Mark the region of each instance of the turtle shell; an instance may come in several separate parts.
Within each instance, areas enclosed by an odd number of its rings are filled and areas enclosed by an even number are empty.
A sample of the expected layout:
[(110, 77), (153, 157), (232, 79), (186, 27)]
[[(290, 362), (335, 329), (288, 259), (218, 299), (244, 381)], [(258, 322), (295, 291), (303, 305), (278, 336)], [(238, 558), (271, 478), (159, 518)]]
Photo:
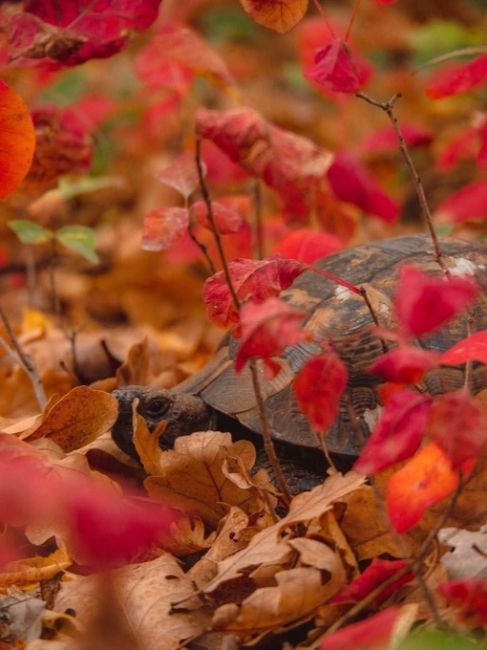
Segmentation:
[[(376, 389), (381, 380), (366, 372), (366, 368), (383, 353), (382, 343), (373, 330), (373, 323), (369, 310), (361, 297), (315, 273), (309, 271), (301, 274), (280, 297), (309, 314), (304, 326), (312, 335), (313, 342), (303, 342), (285, 349), (281, 359), (282, 369), (273, 380), (266, 380), (259, 364), (259, 370), (267, 417), (274, 438), (305, 447), (319, 447), (317, 436), (311, 432), (307, 419), (297, 406), (292, 387), (294, 377), (308, 359), (321, 351), (320, 341), (330, 341), (348, 368), (349, 380), (341, 402), (339, 414), (327, 437), (328, 449), (334, 453), (357, 456), (380, 415), (381, 407)], [(430, 238), (425, 235), (412, 235), (374, 242), (341, 251), (319, 261), (316, 266), (365, 288), (381, 325), (385, 327), (395, 326), (392, 302), (399, 269), (404, 263), (411, 263), (430, 273), (442, 276), (435, 258)], [(201, 371), (179, 386), (178, 390), (198, 395), (213, 408), (238, 420), (248, 428), (260, 433), (260, 424), (249, 369), (238, 374), (233, 370), (238, 341), (227, 335), (211, 361)], [(475, 331), (487, 328), (487, 303), (485, 297), (487, 286), (487, 247), (480, 243), (454, 240), (441, 240), (441, 248), (447, 265), (453, 275), (473, 275), (483, 291), (473, 309)], [(422, 338), (416, 343), (425, 349), (444, 351), (468, 334), (465, 315), (460, 315), (440, 330)], [(424, 382), (424, 389), (435, 394), (458, 388), (464, 383), (464, 369), (443, 367), (429, 372)], [(473, 370), (473, 387), (476, 392), (487, 385), (484, 365), (476, 364)]]

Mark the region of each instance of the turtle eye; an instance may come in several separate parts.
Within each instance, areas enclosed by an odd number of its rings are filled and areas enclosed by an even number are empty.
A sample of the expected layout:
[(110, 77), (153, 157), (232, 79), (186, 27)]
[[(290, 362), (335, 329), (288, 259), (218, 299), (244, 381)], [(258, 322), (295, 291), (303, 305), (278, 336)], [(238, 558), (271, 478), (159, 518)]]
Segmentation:
[(147, 415), (154, 417), (160, 417), (165, 414), (168, 410), (170, 406), (170, 401), (164, 399), (159, 397), (154, 397), (146, 402), (144, 405), (144, 409)]

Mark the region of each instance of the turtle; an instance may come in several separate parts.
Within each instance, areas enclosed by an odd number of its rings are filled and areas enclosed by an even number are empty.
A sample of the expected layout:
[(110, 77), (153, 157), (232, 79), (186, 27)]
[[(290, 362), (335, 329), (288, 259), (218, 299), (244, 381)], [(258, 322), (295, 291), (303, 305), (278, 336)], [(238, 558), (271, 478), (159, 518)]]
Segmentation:
[[(327, 447), (335, 459), (340, 459), (350, 466), (359, 454), (379, 417), (382, 407), (377, 389), (382, 380), (367, 371), (368, 366), (384, 352), (384, 343), (374, 330), (371, 312), (362, 297), (314, 272), (305, 270), (280, 296), (284, 300), (308, 313), (304, 328), (313, 335), (311, 340), (302, 341), (285, 349), (280, 360), (281, 369), (274, 379), (266, 381), (262, 367), (259, 371), (266, 415), (278, 452), (288, 465), (287, 474), (299, 478), (323, 473), (323, 458), (319, 439), (311, 430), (308, 420), (298, 406), (292, 389), (293, 379), (308, 359), (320, 352), (322, 342), (330, 343), (347, 366), (349, 377), (337, 418), (327, 435)], [(119, 447), (132, 456), (137, 456), (132, 440), (131, 404), (135, 396), (139, 398), (138, 409), (152, 430), (163, 419), (169, 423), (160, 441), (161, 448), (170, 448), (177, 436), (207, 429), (238, 430), (240, 436), (258, 439), (262, 431), (249, 369), (236, 373), (233, 367), (239, 340), (227, 334), (209, 363), (191, 377), (173, 388), (165, 390), (139, 386), (125, 386), (113, 392), (119, 400), (119, 416), (112, 432), (113, 439)], [(314, 265), (365, 289), (381, 326), (390, 327), (395, 323), (392, 303), (399, 268), (406, 262), (437, 275), (444, 273), (436, 260), (431, 239), (422, 233), (367, 243), (339, 251), (318, 261)], [(451, 275), (472, 275), (482, 290), (472, 310), (475, 330), (487, 328), (487, 304), (484, 296), (487, 285), (487, 247), (481, 242), (440, 239), (442, 254)], [(416, 341), (424, 349), (444, 351), (467, 335), (467, 318), (461, 314), (441, 329)], [(464, 382), (464, 369), (460, 367), (441, 367), (429, 372), (419, 389), (434, 395), (459, 388)], [(487, 385), (483, 364), (474, 364), (472, 375), (472, 391), (477, 392)]]

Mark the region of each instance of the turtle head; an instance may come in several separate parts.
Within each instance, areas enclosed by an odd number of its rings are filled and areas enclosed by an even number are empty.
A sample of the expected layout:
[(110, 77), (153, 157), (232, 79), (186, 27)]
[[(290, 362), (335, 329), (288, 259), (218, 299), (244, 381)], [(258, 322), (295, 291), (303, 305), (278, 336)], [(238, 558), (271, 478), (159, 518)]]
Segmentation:
[(153, 430), (163, 421), (167, 421), (167, 426), (159, 440), (160, 448), (167, 449), (173, 446), (176, 437), (201, 430), (206, 430), (211, 426), (213, 418), (213, 411), (200, 397), (165, 389), (158, 389), (134, 385), (130, 385), (115, 390), (112, 394), (117, 398), (119, 405), (119, 415), (112, 429), (112, 436), (115, 442), (121, 449), (134, 458), (139, 458), (132, 440), (133, 434), (132, 412), (134, 400), (138, 399), (137, 411), (145, 420), (149, 430)]

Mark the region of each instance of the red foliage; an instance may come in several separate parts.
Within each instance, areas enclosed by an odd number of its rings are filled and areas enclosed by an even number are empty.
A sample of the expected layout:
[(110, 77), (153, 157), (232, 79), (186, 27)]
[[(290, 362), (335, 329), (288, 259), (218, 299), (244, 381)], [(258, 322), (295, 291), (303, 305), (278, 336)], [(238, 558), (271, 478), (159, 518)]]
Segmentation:
[[(251, 300), (255, 303), (260, 303), (268, 298), (279, 296), (280, 292), (290, 286), (291, 282), (306, 268), (293, 260), (274, 259), (268, 260), (236, 259), (229, 263), (229, 270), (236, 293), (240, 301)], [(203, 299), (207, 307), (210, 318), (219, 326), (226, 327), (230, 324), (238, 322), (239, 316), (232, 299), (223, 271), (220, 271), (208, 279), (205, 283), (203, 291)]]
[(394, 392), (390, 395), (379, 420), (353, 468), (366, 474), (374, 474), (412, 456), (418, 448), (423, 438), (432, 404), (430, 396), (424, 395), (407, 389)]
[(157, 17), (160, 0), (99, 0), (95, 3), (87, 3), (81, 0), (24, 0), (24, 13), (16, 13), (11, 18), (8, 31), (8, 54), (10, 63), (44, 63), (50, 61), (69, 66), (76, 65), (93, 58), (104, 58), (114, 55), (124, 47), (131, 31), (141, 31), (147, 29)]
[(294, 381), (294, 390), (299, 407), (306, 415), (313, 431), (324, 434), (334, 422), (338, 414), (340, 398), (346, 386), (348, 375), (345, 365), (334, 352), (329, 351), (312, 358), (301, 368)]
[(391, 523), (398, 533), (404, 533), (420, 521), (426, 511), (433, 505), (449, 495), (456, 489), (459, 479), (447, 455), (437, 444), (432, 443), (423, 448), (389, 479), (387, 487), (387, 509)]
[(421, 381), (425, 373), (438, 365), (439, 361), (439, 355), (433, 352), (424, 350), (414, 346), (407, 346), (405, 345), (392, 350), (378, 358), (375, 362), (368, 367), (368, 371), (377, 375), (387, 381), (406, 384), (412, 384)]
[(399, 611), (396, 607), (391, 607), (372, 616), (363, 621), (349, 625), (344, 628), (337, 631), (325, 638), (320, 646), (320, 650), (369, 650), (372, 648), (375, 650), (384, 650), (389, 647), (389, 643), (397, 620), (399, 616)]
[(487, 624), (487, 580), (477, 579), (465, 579), (463, 580), (457, 580), (441, 583), (438, 587), (438, 592), (460, 609), (461, 617), (478, 626)]
[[(387, 127), (376, 131), (363, 140), (358, 149), (362, 154), (367, 155), (386, 152), (398, 153), (398, 143), (396, 133), (392, 127)], [(401, 132), (406, 143), (409, 148), (429, 145), (433, 140), (434, 135), (432, 130), (411, 123), (401, 122)]]
[(487, 330), (482, 330), (460, 341), (440, 356), (440, 363), (447, 365), (456, 365), (465, 363), (468, 361), (478, 361), (487, 364)]
[(453, 66), (447, 66), (437, 71), (427, 85), (427, 94), (433, 99), (437, 99), (460, 93), (466, 92), (486, 82), (487, 80), (487, 54), (483, 54), (467, 63)]
[(474, 301), (479, 290), (473, 280), (467, 277), (452, 277), (448, 279), (430, 275), (411, 265), (404, 265), (401, 269), (396, 291), (395, 302), (395, 309), (401, 329), (405, 336), (420, 336), (438, 329)]
[[(239, 232), (243, 227), (245, 220), (241, 213), (235, 209), (224, 204), (218, 201), (212, 201), (212, 210), (217, 230), (223, 235), (225, 235)], [(209, 221), (206, 203), (201, 200), (194, 202), (191, 208), (191, 212), (202, 226), (210, 230), (212, 229)]]
[(451, 195), (437, 207), (437, 214), (441, 215), (454, 223), (462, 223), (465, 221), (476, 219), (487, 219), (487, 179), (483, 178), (466, 185), (461, 189)]
[(314, 66), (305, 72), (306, 77), (312, 81), (334, 92), (353, 93), (357, 92), (361, 87), (358, 72), (354, 63), (349, 49), (346, 43), (339, 39), (334, 39), (315, 53)]
[(286, 346), (294, 345), (308, 337), (302, 328), (302, 323), (308, 314), (291, 306), (278, 298), (272, 297), (259, 304), (250, 302), (243, 305), (240, 312), (241, 332), (241, 341), (235, 362), (236, 372), (240, 372), (248, 361), (254, 358), (262, 359), (265, 365), (267, 377), (273, 377), (280, 369), (280, 365), (271, 358), (278, 356)]
[(180, 193), (186, 200), (199, 185), (199, 179), (194, 155), (190, 151), (185, 151), (178, 156), (171, 164), (170, 166), (164, 169), (157, 175), (157, 179), (162, 183), (168, 185)]
[(314, 231), (310, 229), (303, 228), (291, 232), (275, 247), (274, 252), (288, 258), (294, 259), (306, 264), (310, 264), (326, 256), (344, 248), (343, 244), (337, 236), (327, 233)]
[[(396, 560), (392, 561), (375, 558), (362, 574), (357, 577), (338, 594), (332, 599), (331, 603), (353, 603), (361, 601), (384, 582), (389, 579), (395, 574), (404, 568), (407, 564), (405, 560)], [(389, 597), (414, 578), (414, 573), (409, 571), (393, 582), (378, 595), (373, 601), (374, 605), (378, 605)]]
[(377, 216), (389, 224), (395, 222), (399, 216), (399, 205), (397, 201), (381, 190), (373, 178), (364, 166), (348, 152), (342, 152), (337, 154), (328, 171), (328, 179), (335, 194), (339, 199), (355, 205), (362, 209), (365, 213)]
[(33, 123), (28, 110), (21, 97), (0, 80), (0, 199), (4, 199), (18, 187), (27, 173), (31, 165), (35, 144), (35, 136)]
[(214, 142), (235, 162), (251, 175), (261, 179), (277, 192), (284, 204), (286, 212), (295, 219), (303, 220), (308, 217), (313, 208), (315, 195), (326, 186), (325, 175), (332, 159), (332, 155), (316, 146), (309, 140), (269, 124), (254, 110), (246, 108), (223, 111), (211, 111), (200, 107), (196, 114), (197, 128), (200, 135)]
[(466, 460), (477, 457), (487, 444), (487, 414), (484, 407), (465, 390), (461, 390), (443, 395), (436, 398), (433, 404), (428, 423), (428, 433), (448, 456), (454, 468), (461, 466)]
[(187, 231), (189, 220), (189, 211), (185, 208), (173, 207), (165, 208), (153, 209), (145, 216), (142, 237), (142, 248), (151, 251), (158, 251), (165, 250), (171, 247), (174, 243), (183, 238)]

